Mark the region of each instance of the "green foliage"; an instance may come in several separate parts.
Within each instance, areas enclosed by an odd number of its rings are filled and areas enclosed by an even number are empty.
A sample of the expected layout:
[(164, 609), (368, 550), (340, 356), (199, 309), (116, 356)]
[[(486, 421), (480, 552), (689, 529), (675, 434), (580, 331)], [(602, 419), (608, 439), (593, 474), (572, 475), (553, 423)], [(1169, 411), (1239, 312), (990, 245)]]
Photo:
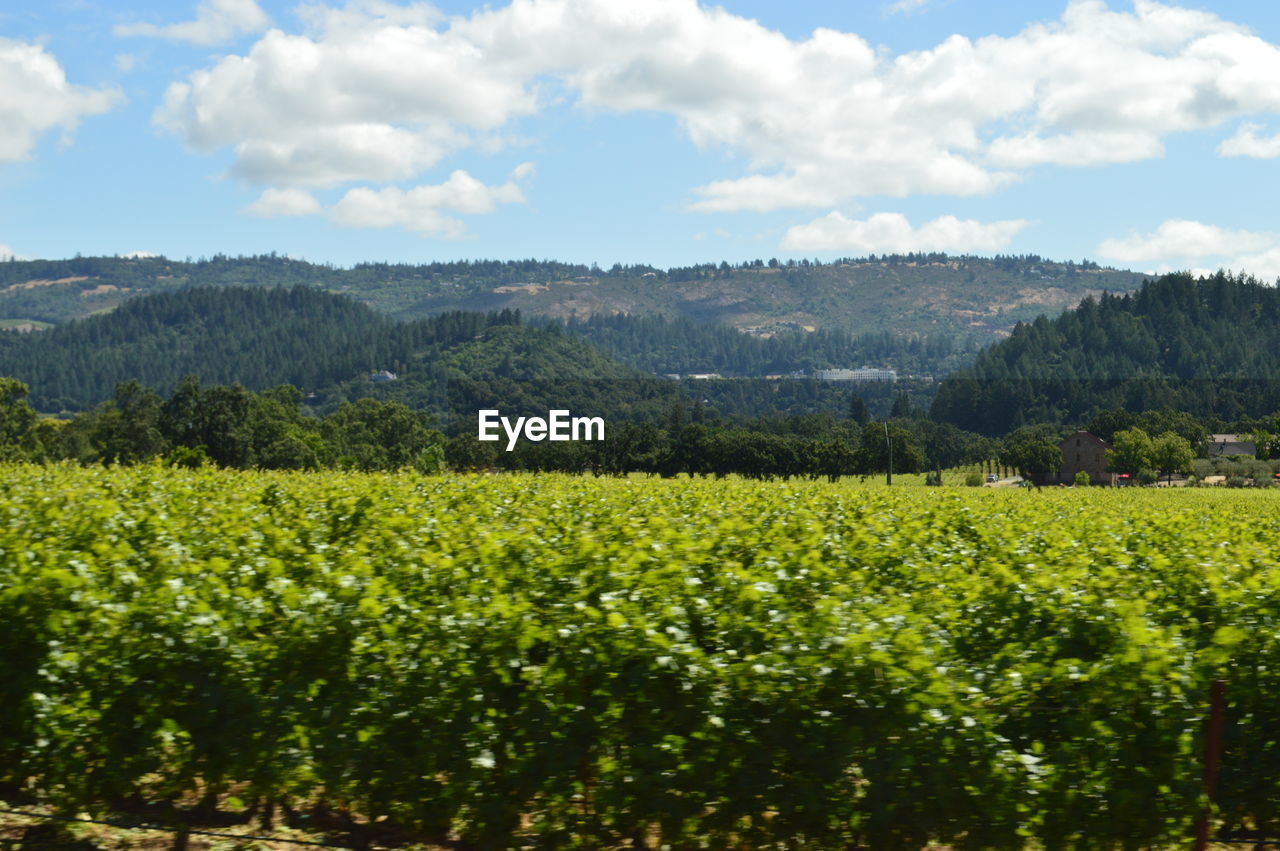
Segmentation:
[(984, 482), (984, 478), (982, 473), (975, 471), (973, 471), (966, 474), (964, 481), (966, 487), (978, 487), (982, 486)]
[(345, 403), (323, 422), (321, 431), (329, 450), (336, 456), (338, 466), (366, 471), (412, 468), (424, 473), (440, 472), (445, 459), (443, 435), (429, 428), (427, 417), (396, 402), (383, 402), (366, 398), (354, 403)]
[(481, 442), (472, 435), (466, 434), (458, 434), (448, 440), (444, 449), (446, 463), (450, 469), (461, 472), (480, 472), (495, 468), (498, 463), (500, 449), (492, 442)]
[[(38, 334), (0, 335), (0, 374), (16, 375), (33, 386), (33, 402), (41, 411), (82, 410), (109, 399), (120, 384), (132, 381), (168, 393), (188, 375), (203, 381), (260, 390), (286, 384), (329, 395), (346, 382), (356, 382), (359, 396), (372, 392), (370, 370), (410, 367), (425, 399), (443, 396), (444, 353), (500, 327), (520, 324), (515, 313), (447, 314), (412, 322), (394, 322), (348, 297), (299, 286), (289, 289), (259, 287), (199, 288), (132, 299), (109, 313), (71, 322)], [(579, 343), (580, 370), (600, 361), (621, 369), (597, 351), (583, 358)]]
[(1173, 432), (1165, 432), (1153, 440), (1151, 446), (1151, 465), (1162, 475), (1172, 478), (1172, 474), (1180, 474), (1190, 472), (1195, 455), (1191, 445), (1186, 439)]
[(1116, 433), (1112, 440), (1112, 448), (1106, 451), (1108, 470), (1115, 473), (1136, 475), (1142, 470), (1153, 466), (1153, 444), (1148, 434), (1141, 429), (1135, 427)]
[(931, 336), (901, 335), (884, 329), (853, 334), (839, 326), (806, 331), (784, 325), (764, 336), (744, 333), (732, 325), (682, 316), (670, 318), (659, 313), (642, 316), (621, 313), (595, 314), (583, 320), (572, 316), (562, 324), (567, 332), (589, 341), (627, 363), (656, 374), (716, 373), (727, 376), (760, 376), (805, 373), (824, 368), (846, 368), (864, 364), (891, 364), (901, 372), (930, 373), (945, 371), (967, 361), (973, 354), (972, 345), (957, 345), (955, 340), (935, 333)]
[(999, 463), (1015, 469), (1026, 481), (1040, 483), (1048, 476), (1056, 473), (1061, 469), (1062, 459), (1058, 436), (1052, 426), (1023, 426), (1006, 437), (999, 447)]
[[(1144, 285), (1137, 293), (1090, 298), (1055, 319), (1041, 318), (1017, 326), (1009, 338), (982, 352), (973, 365), (945, 379), (932, 408), (933, 416), (971, 430), (994, 435), (1026, 422), (1077, 423), (1119, 409), (1135, 412), (1171, 410), (1201, 418), (1218, 417), (1228, 421), (1280, 411), (1280, 323), (1280, 290), (1254, 278), (1222, 274), (1196, 279), (1187, 273), (1171, 274)], [(1154, 434), (1171, 429), (1198, 446), (1198, 437), (1176, 423), (1112, 422), (1102, 432), (1140, 426)]]
[(849, 418), (858, 425), (865, 425), (870, 418), (866, 403), (862, 396), (855, 392), (850, 394), (848, 413)]
[(898, 422), (870, 422), (864, 426), (862, 432), (859, 471), (864, 476), (887, 473), (892, 462), (892, 471), (896, 473), (919, 473), (924, 469), (925, 455), (912, 433)]
[(176, 446), (165, 457), (165, 463), (171, 466), (189, 469), (197, 469), (208, 466), (211, 462), (203, 446), (190, 447), (186, 446)]
[(1077, 487), (1086, 487), (1091, 485), (1091, 479), (1089, 473), (1083, 470), (1080, 470), (1075, 473), (1073, 477), (1073, 485)]
[(1183, 438), (1196, 452), (1202, 451), (1208, 439), (1208, 431), (1203, 423), (1190, 413), (1168, 409), (1133, 412), (1121, 409), (1100, 412), (1089, 423), (1087, 431), (1110, 443), (1117, 432), (1136, 427), (1153, 436), (1172, 432)]
[(28, 388), (22, 381), (12, 378), (0, 378), (0, 460), (16, 460), (26, 458), (30, 448), (27, 438), (28, 433), (36, 421), (38, 415), (27, 400)]
[(0, 784), (34, 793), (58, 811), (106, 813), (125, 802), (181, 807), (203, 795), (271, 800), (298, 810), (322, 801), (416, 843), (478, 847), (918, 848), (928, 845), (983, 849), (1177, 846), (1203, 810), (1201, 758), (1209, 682), (1225, 677), (1230, 701), (1217, 803), (1227, 827), (1275, 824), (1279, 816), (1280, 612), (1273, 592), (1280, 492), (1052, 490), (1030, 500), (1023, 493), (716, 481), (281, 473), (205, 470), (8, 466), (0, 499)]

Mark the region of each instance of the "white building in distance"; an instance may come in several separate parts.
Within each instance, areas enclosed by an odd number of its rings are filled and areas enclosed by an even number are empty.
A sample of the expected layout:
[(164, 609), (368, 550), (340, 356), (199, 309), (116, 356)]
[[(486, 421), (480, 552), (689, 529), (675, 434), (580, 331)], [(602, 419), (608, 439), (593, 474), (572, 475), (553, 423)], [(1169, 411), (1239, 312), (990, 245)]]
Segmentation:
[(897, 372), (892, 369), (883, 369), (864, 366), (857, 369), (828, 369), (815, 371), (815, 377), (824, 381), (884, 382), (896, 382)]

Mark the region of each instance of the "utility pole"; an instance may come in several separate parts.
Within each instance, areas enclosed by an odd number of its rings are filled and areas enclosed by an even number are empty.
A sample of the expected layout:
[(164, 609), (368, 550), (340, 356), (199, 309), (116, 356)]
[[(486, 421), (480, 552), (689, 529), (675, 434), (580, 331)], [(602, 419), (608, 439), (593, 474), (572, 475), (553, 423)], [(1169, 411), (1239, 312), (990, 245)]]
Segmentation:
[(887, 447), (888, 458), (886, 478), (886, 486), (892, 486), (892, 464), (893, 460), (892, 449), (892, 441), (889, 433), (887, 419), (884, 423), (885, 434)]

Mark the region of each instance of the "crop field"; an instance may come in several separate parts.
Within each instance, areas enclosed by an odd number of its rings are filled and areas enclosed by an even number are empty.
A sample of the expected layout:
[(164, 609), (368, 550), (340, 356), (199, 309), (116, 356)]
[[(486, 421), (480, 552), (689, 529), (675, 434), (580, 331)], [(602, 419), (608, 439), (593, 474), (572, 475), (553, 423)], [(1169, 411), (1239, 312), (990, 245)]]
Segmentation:
[(1277, 491), (899, 488), (805, 482), (271, 473), (5, 466), (0, 479), (0, 800), (61, 813), (124, 814), (183, 825), (286, 822), (363, 843), (485, 848), (920, 848), (932, 842), (969, 849), (1183, 847), (1206, 806), (1202, 758), (1212, 682), (1227, 683), (1216, 822), (1232, 827), (1275, 830), (1280, 823), (1280, 499)]

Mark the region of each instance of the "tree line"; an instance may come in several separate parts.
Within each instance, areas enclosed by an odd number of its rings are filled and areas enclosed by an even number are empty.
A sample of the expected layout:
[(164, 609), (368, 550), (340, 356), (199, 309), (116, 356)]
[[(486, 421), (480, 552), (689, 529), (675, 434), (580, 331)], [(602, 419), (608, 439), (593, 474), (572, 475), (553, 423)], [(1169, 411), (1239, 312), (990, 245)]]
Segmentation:
[[(737, 475), (753, 479), (824, 478), (924, 472), (996, 462), (1034, 481), (1060, 470), (1062, 427), (1045, 424), (1023, 426), (998, 440), (931, 420), (899, 393), (888, 418), (873, 420), (860, 396), (851, 393), (843, 415), (828, 413), (729, 419), (697, 399), (671, 398), (663, 420), (614, 420), (600, 442), (519, 442), (512, 452), (476, 438), (473, 421), (461, 418), (443, 426), (435, 416), (393, 400), (366, 398), (343, 402), (324, 415), (305, 405), (301, 391), (288, 384), (256, 392), (239, 385), (206, 385), (189, 375), (166, 397), (136, 381), (120, 382), (111, 400), (64, 420), (40, 416), (28, 401), (26, 385), (14, 378), (0, 378), (0, 460), (46, 462), (69, 460), (85, 464), (134, 464), (155, 461), (184, 466), (310, 470), (332, 468), (371, 471), (411, 468), (426, 473), (444, 471), (554, 471), (603, 475)], [(1113, 445), (1108, 457), (1110, 470), (1148, 479), (1189, 471), (1193, 458), (1207, 454), (1206, 424), (1181, 411), (1132, 413), (1115, 410), (1100, 413), (1086, 427)], [(1280, 456), (1279, 416), (1234, 424), (1258, 446), (1258, 460)]]
[(29, 402), (27, 386), (16, 378), (0, 378), (0, 460), (125, 465), (156, 461), (179, 466), (310, 470), (332, 468), (372, 471), (411, 468), (422, 472), (500, 470), (556, 471), (616, 475), (636, 472), (667, 476), (679, 474), (765, 478), (865, 476), (892, 470), (904, 473), (980, 460), (994, 451), (990, 440), (917, 417), (878, 422), (868, 420), (865, 403), (853, 395), (846, 415), (816, 414), (730, 422), (698, 402), (672, 401), (665, 422), (614, 421), (600, 442), (555, 443), (521, 442), (513, 453), (477, 440), (475, 432), (456, 423), (449, 438), (433, 416), (395, 401), (366, 398), (344, 402), (322, 416), (304, 404), (302, 392), (289, 384), (254, 392), (240, 385), (207, 385), (189, 375), (166, 397), (135, 380), (119, 383), (111, 399), (67, 419), (40, 416)]
[(399, 403), (365, 399), (343, 404), (325, 417), (310, 416), (303, 410), (301, 391), (287, 384), (256, 393), (239, 385), (202, 385), (196, 377), (186, 377), (166, 399), (135, 380), (118, 384), (114, 398), (68, 420), (39, 416), (27, 400), (27, 386), (14, 378), (0, 378), (0, 460), (50, 462), (67, 460), (87, 464), (135, 464), (158, 460), (177, 466), (197, 467), (209, 464), (227, 468), (302, 469), (338, 468), (371, 471), (411, 468), (430, 473), (442, 469), (444, 439), (427, 414), (416, 412)]

